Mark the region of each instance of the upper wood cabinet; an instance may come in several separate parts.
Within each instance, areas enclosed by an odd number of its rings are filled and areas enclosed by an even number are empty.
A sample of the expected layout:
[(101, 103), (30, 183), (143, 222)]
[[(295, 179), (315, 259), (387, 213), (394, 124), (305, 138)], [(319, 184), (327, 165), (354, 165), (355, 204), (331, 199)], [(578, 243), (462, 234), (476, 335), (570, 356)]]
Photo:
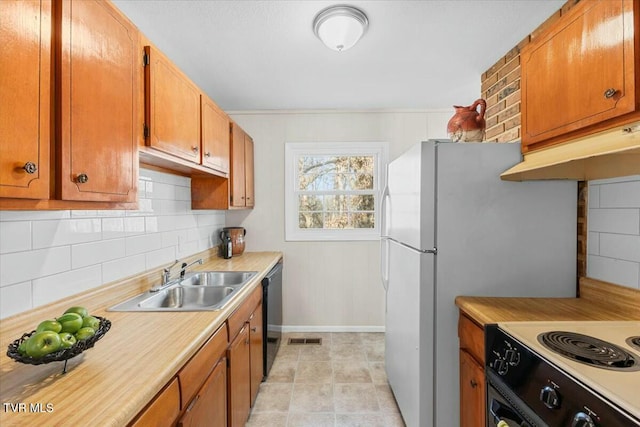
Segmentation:
[(139, 32), (109, 1), (88, 0), (84, 1), (9, 0), (0, 2), (2, 21), (0, 28), (0, 87), (2, 104), (0, 122), (0, 209), (81, 209), (136, 208), (138, 171), (137, 141), (142, 130), (139, 103)]
[(230, 149), (229, 144), (229, 118), (213, 101), (204, 95), (201, 95), (201, 123), (202, 145), (202, 165), (219, 171), (225, 173), (229, 173), (229, 153)]
[(92, 0), (88, 1), (64, 1), (59, 3), (61, 44), (60, 65), (60, 88), (58, 95), (59, 141), (57, 154), (60, 164), (56, 172), (59, 176), (60, 184), (56, 189), (57, 197), (67, 200), (134, 202), (137, 197), (138, 165), (137, 148), (138, 136), (141, 129), (138, 113), (138, 71), (140, 64), (138, 45), (138, 31), (119, 11), (108, 2)]
[(145, 141), (146, 145), (161, 151), (198, 164), (200, 163), (200, 110), (201, 106), (200, 91), (169, 59), (153, 46), (145, 46), (145, 122)]
[(638, 50), (640, 34), (639, 18), (640, 2), (632, 0), (581, 1), (523, 48), (521, 55), (522, 77), (522, 147), (525, 152), (638, 120), (640, 116), (639, 60), (640, 54)]
[(49, 194), (50, 94), (51, 40), (51, 30), (52, 6), (50, 1), (4, 0), (0, 2), (0, 97), (2, 105), (0, 109), (0, 197), (47, 199)]
[(242, 208), (254, 206), (254, 153), (253, 140), (241, 127), (234, 123), (231, 124), (231, 157), (230, 192), (230, 206)]

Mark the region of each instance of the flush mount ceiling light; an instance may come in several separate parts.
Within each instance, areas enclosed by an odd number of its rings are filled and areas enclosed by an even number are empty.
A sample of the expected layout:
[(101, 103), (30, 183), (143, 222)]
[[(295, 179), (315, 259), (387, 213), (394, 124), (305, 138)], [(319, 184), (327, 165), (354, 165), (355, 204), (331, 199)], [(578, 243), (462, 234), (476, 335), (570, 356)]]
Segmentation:
[(313, 25), (314, 32), (319, 39), (328, 47), (333, 50), (340, 51), (344, 51), (354, 46), (367, 30), (368, 24), (367, 16), (360, 10), (352, 6), (340, 5), (336, 5), (324, 9), (317, 14), (314, 20)]

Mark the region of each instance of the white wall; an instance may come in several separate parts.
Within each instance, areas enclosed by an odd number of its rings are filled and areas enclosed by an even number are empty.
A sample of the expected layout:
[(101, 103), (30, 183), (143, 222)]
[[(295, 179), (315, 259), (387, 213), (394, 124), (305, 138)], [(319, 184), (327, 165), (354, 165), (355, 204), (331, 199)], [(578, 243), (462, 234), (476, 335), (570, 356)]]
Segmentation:
[(285, 265), (283, 301), (284, 309), (284, 323), (287, 330), (384, 330), (384, 294), (379, 274), (379, 241), (353, 242), (284, 242), (284, 142), (331, 142), (386, 141), (390, 144), (389, 157), (391, 161), (413, 144), (425, 139), (446, 137), (446, 125), (453, 112), (449, 110), (425, 112), (261, 112), (255, 113), (239, 112), (231, 115), (255, 140), (256, 207), (251, 211), (228, 212), (227, 224), (241, 226), (247, 228), (246, 247), (248, 251), (277, 250), (284, 252)]
[(109, 210), (101, 211), (0, 211), (0, 319), (100, 285), (142, 272), (183, 257), (197, 253), (218, 244), (217, 231), (225, 224), (225, 211), (191, 211), (190, 179), (181, 176), (141, 169), (139, 187), (140, 207), (138, 211)]
[(588, 191), (588, 216), (587, 223), (588, 233), (587, 248), (588, 252), (587, 267), (587, 274), (591, 277), (636, 289), (640, 289), (640, 175), (604, 180), (590, 181)]

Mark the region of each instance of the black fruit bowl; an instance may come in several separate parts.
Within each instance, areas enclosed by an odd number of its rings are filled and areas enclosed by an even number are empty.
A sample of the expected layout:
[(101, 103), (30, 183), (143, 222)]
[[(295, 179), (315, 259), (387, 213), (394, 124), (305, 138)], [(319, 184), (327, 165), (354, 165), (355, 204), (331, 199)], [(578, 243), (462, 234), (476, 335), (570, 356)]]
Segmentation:
[(99, 326), (94, 335), (86, 339), (76, 342), (73, 346), (50, 353), (40, 358), (32, 358), (26, 355), (21, 354), (18, 350), (19, 346), (37, 332), (35, 330), (25, 334), (20, 338), (11, 343), (8, 347), (7, 356), (18, 362), (27, 364), (38, 365), (58, 361), (65, 361), (65, 366), (63, 372), (66, 372), (66, 361), (80, 354), (86, 350), (92, 348), (97, 341), (102, 338), (111, 327), (111, 323), (108, 319), (94, 315), (100, 322)]

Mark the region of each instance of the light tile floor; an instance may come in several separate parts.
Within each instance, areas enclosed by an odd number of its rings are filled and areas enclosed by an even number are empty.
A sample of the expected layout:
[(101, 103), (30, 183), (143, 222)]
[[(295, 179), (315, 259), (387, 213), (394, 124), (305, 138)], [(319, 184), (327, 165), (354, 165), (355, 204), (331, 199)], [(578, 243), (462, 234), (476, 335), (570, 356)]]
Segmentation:
[[(404, 427), (403, 422), (391, 391), (388, 385), (384, 367), (384, 333), (297, 333), (285, 335), (267, 381), (261, 384), (259, 393), (247, 424), (248, 427), (352, 427), (356, 426), (377, 427)], [(288, 337), (322, 338), (322, 344), (288, 345)]]

